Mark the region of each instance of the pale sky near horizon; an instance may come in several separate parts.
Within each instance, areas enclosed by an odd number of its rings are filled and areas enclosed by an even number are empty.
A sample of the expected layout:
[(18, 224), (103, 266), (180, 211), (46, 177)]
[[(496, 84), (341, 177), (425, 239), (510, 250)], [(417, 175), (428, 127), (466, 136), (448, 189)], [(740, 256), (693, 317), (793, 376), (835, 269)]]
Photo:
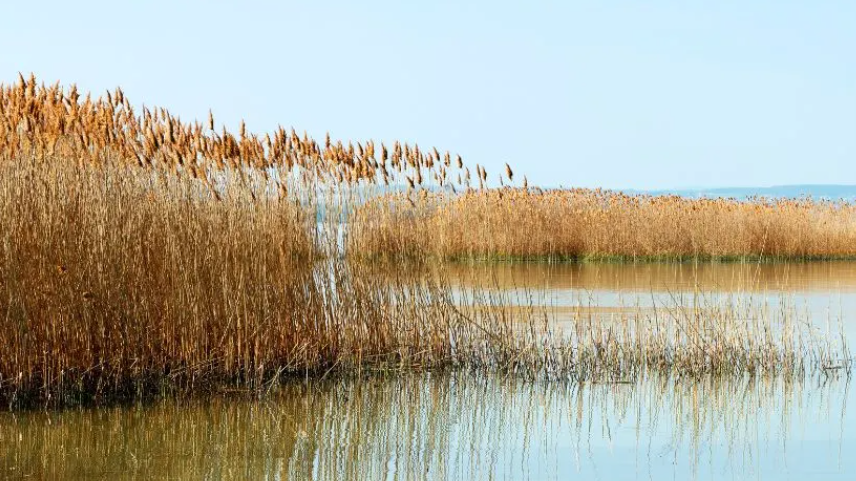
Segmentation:
[(59, 81), (98, 93), (121, 86), (134, 105), (162, 106), (186, 120), (205, 119), (210, 107), (219, 121), (234, 129), (243, 117), (252, 132), (272, 131), (279, 124), (322, 138), (327, 130), (334, 138), (408, 141), (460, 153), (467, 162), (485, 164), (493, 177), (507, 161), (532, 184), (643, 189), (819, 183), (856, 184), (856, 1), (669, 1), (636, 2), (526, 1), (349, 2), (344, 0), (303, 2), (85, 2), (14, 2), (0, 11), (0, 83), (14, 82), (18, 72), (34, 72), (45, 84)]

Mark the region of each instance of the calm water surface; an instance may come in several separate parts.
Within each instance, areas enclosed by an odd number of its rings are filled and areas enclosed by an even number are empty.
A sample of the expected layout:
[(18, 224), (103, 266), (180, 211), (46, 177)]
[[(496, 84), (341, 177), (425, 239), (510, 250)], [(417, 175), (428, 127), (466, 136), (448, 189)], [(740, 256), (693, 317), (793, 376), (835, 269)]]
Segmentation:
[(475, 286), (497, 292), (501, 303), (546, 306), (556, 322), (568, 321), (581, 312), (619, 313), (623, 310), (681, 305), (717, 306), (726, 303), (765, 306), (773, 316), (787, 309), (800, 320), (808, 321), (821, 332), (836, 335), (843, 331), (848, 339), (856, 339), (856, 262), (745, 264), (740, 263), (670, 264), (499, 264), (475, 266), (460, 265), (444, 267), (444, 274), (463, 291)]
[(571, 479), (852, 479), (856, 468), (856, 415), (852, 408), (853, 394), (844, 378), (786, 380), (776, 379), (685, 380), (654, 378), (631, 384), (597, 384), (575, 385), (472, 375), (424, 374), (396, 377), (302, 383), (287, 386), (263, 400), (221, 399), (188, 403), (164, 402), (153, 406), (0, 415), (0, 478), (34, 479)]
[[(654, 479), (856, 479), (856, 397), (847, 377), (836, 373), (789, 377), (679, 379), (668, 377), (642, 377), (628, 384), (574, 384), (562, 381), (533, 381), (490, 375), (430, 373), (354, 379), (293, 382), (260, 400), (231, 396), (202, 401), (165, 401), (147, 406), (0, 414), (0, 479)], [(620, 309), (626, 306), (652, 304), (701, 291), (713, 296), (730, 296), (761, 303), (795, 305), (819, 327), (834, 319), (850, 339), (856, 339), (856, 263), (830, 263), (750, 265), (735, 264), (675, 265), (502, 265), (450, 268), (445, 274), (462, 289), (479, 285), (502, 293), (510, 301), (552, 306), (558, 317), (575, 309)]]

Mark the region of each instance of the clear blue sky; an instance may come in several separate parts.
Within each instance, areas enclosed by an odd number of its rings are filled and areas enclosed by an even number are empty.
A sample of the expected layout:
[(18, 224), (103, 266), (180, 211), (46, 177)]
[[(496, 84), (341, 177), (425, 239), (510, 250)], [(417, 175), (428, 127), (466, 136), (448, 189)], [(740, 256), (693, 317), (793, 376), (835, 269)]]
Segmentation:
[(63, 81), (98, 92), (121, 85), (134, 104), (163, 105), (186, 120), (205, 118), (209, 108), (231, 128), (244, 118), (252, 131), (269, 131), (281, 124), (321, 137), (327, 130), (336, 138), (400, 139), (461, 153), (469, 163), (484, 163), (493, 175), (508, 161), (535, 184), (647, 188), (771, 185), (789, 183), (856, 183), (856, 1), (735, 1), (518, 2), (437, 0), (433, 1), (192, 2), (164, 1), (128, 2), (15, 2), (4, 5), (0, 14), (0, 82), (13, 82), (18, 71), (34, 72), (45, 82)]

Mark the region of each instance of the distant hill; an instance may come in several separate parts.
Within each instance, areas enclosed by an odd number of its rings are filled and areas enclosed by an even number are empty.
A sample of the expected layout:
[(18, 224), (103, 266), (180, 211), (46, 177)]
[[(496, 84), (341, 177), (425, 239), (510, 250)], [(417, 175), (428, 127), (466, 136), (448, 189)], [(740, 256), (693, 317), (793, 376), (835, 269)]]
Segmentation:
[(678, 195), (691, 198), (706, 197), (722, 197), (743, 199), (754, 196), (761, 196), (771, 198), (792, 198), (811, 197), (817, 199), (856, 201), (856, 185), (812, 184), (786, 185), (766, 187), (734, 187), (703, 189), (651, 190), (647, 191), (631, 190), (624, 191), (630, 193), (643, 193), (655, 195)]

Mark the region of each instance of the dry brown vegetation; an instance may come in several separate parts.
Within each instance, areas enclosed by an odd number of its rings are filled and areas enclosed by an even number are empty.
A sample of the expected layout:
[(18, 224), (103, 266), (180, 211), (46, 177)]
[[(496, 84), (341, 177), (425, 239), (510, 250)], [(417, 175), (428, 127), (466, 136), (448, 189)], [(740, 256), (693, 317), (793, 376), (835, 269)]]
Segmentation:
[[(690, 374), (804, 370), (805, 364), (828, 366), (840, 353), (788, 323), (770, 335), (767, 314), (723, 305), (720, 312), (677, 305), (666, 314), (642, 312), (608, 323), (581, 322), (569, 333), (553, 330), (544, 311), (479, 308), (488, 302), (476, 288), (461, 298), (445, 281), (393, 270), (388, 276), (363, 275), (368, 266), (324, 254), (335, 250), (316, 228), (320, 182), (335, 187), (405, 178), (413, 189), (426, 182), (444, 186), (454, 168), (469, 174), (459, 159), (396, 143), (390, 152), (371, 143), (345, 147), (328, 141), (324, 145), (282, 130), (264, 140), (241, 129), (239, 136), (180, 121), (161, 109), (136, 116), (120, 90), (96, 100), (20, 78), (16, 86), (0, 87), (0, 368), (0, 401), (11, 407), (39, 403), (58, 405), (144, 396), (155, 393), (270, 389), (281, 377), (368, 369), (429, 368), (477, 366), (579, 378), (633, 376), (642, 368)], [(402, 202), (365, 222), (377, 203), (361, 211), (349, 234), (351, 254), (443, 254), (448, 246), (460, 246), (465, 229), (449, 227), (459, 221), (506, 244), (515, 235), (507, 222), (518, 201), (506, 200), (512, 191), (469, 194), (439, 203), (422, 191), (418, 206)], [(391, 227), (399, 230), (384, 244), (371, 234)], [(476, 167), (480, 179), (486, 179), (484, 168)]]
[(252, 170), (273, 181), (280, 190), (286, 190), (285, 180), (291, 173), (305, 181), (320, 180), (341, 184), (360, 182), (377, 183), (406, 182), (413, 186), (426, 184), (447, 185), (469, 172), (459, 156), (396, 141), (391, 147), (373, 141), (351, 142), (333, 141), (328, 133), (322, 143), (281, 126), (272, 134), (259, 135), (248, 132), (243, 120), (237, 134), (216, 127), (213, 115), (210, 111), (206, 122), (184, 122), (163, 108), (144, 108), (138, 115), (120, 88), (94, 100), (88, 93), (83, 98), (74, 85), (66, 91), (58, 83), (51, 86), (39, 85), (32, 74), (27, 80), (20, 74), (17, 83), (0, 87), (0, 159), (57, 157), (78, 164), (102, 164), (108, 158), (120, 163), (196, 178), (217, 195), (224, 171), (241, 176)]
[(675, 196), (628, 195), (608, 191), (583, 189), (547, 191), (507, 188), (467, 192), (457, 196), (440, 193), (377, 198), (358, 209), (352, 220), (350, 252), (353, 256), (367, 258), (469, 260), (494, 259), (589, 260), (682, 260), (783, 259), (798, 260), (856, 258), (856, 204), (845, 202), (779, 199), (752, 199), (745, 201), (730, 199), (688, 199)]
[(232, 389), (266, 391), (284, 377), (371, 370), (422, 369), (467, 366), (580, 379), (626, 379), (648, 370), (686, 375), (773, 372), (798, 373), (808, 368), (847, 367), (838, 361), (850, 358), (846, 348), (811, 334), (792, 312), (771, 312), (728, 304), (677, 301), (659, 311), (636, 310), (612, 319), (577, 318), (571, 329), (555, 328), (542, 308), (514, 309), (512, 300), (492, 297), (477, 287), (455, 294), (448, 283), (393, 270), (383, 276), (362, 274), (363, 267), (336, 259), (318, 259), (314, 236), (314, 218), (288, 199), (258, 201), (247, 193), (214, 200), (189, 179), (135, 175), (124, 166), (77, 167), (64, 162), (32, 163), (18, 161), (0, 167), (0, 223), (4, 225), (0, 264), (0, 400), (10, 407), (35, 404), (60, 405), (171, 393), (193, 393)]
[(334, 259), (319, 266), (324, 247), (315, 226), (318, 182), (333, 186), (379, 182), (400, 176), (422, 182), (424, 175), (442, 183), (451, 169), (463, 167), (459, 157), (453, 168), (451, 156), (397, 142), (390, 148), (370, 142), (344, 145), (326, 138), (323, 146), (307, 136), (279, 129), (272, 137), (249, 134), (242, 123), (239, 133), (215, 132), (211, 114), (206, 125), (183, 122), (163, 109), (143, 109), (139, 116), (119, 88), (101, 98), (81, 97), (75, 87), (45, 86), (21, 76), (14, 85), (0, 86), (0, 223), (3, 227), (0, 272), (0, 400), (13, 406), (36, 402), (62, 404), (104, 398), (141, 396), (151, 392), (208, 390), (228, 386), (259, 389), (281, 376), (390, 363), (432, 365), (467, 360), (469, 343), (483, 342), (485, 334), (457, 315), (453, 305), (436, 301), (435, 287), (368, 283)]
[(335, 260), (314, 262), (314, 221), (287, 199), (255, 201), (247, 194), (216, 201), (201, 194), (198, 185), (186, 180), (135, 175), (125, 167), (79, 168), (63, 162), (37, 163), (18, 161), (0, 167), (0, 222), (3, 226), (0, 259), (0, 399), (12, 405), (40, 402), (62, 404), (92, 399), (141, 396), (162, 390), (191, 391), (226, 387), (262, 389), (282, 376), (350, 368), (409, 365), (431, 366), (491, 360), (503, 345), (489, 342), (503, 326), (494, 322), (489, 331), (475, 326), (491, 320), (463, 318), (436, 285), (367, 281)]

